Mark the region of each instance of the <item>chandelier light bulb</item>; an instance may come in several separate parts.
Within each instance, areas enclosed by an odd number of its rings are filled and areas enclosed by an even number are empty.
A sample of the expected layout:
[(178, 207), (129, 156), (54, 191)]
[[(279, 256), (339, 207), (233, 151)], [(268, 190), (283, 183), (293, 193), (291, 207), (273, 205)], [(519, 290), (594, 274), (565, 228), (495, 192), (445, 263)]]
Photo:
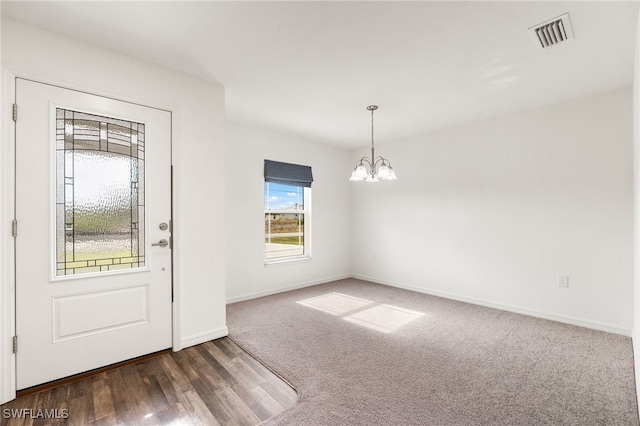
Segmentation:
[(384, 178), (384, 180), (389, 180), (389, 181), (393, 180), (397, 180), (397, 178), (395, 174), (395, 172), (390, 166), (389, 168), (389, 172), (387, 176), (387, 177)]
[(354, 169), (351, 176), (350, 181), (363, 181), (367, 178), (368, 173), (365, 166), (361, 164)]
[(388, 177), (390, 173), (390, 169), (389, 168), (386, 164), (382, 164), (379, 168), (376, 174), (380, 179), (384, 180)]

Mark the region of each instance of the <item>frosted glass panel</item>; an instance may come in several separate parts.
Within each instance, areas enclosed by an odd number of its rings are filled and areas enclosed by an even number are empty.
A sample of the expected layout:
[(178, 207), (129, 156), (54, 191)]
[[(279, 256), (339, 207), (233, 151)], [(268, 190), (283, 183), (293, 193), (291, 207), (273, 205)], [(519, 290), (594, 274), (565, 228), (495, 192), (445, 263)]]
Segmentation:
[(57, 178), (56, 211), (56, 270), (58, 276), (141, 267), (145, 265), (144, 250), (144, 158), (144, 124), (137, 123), (57, 108), (56, 174)]

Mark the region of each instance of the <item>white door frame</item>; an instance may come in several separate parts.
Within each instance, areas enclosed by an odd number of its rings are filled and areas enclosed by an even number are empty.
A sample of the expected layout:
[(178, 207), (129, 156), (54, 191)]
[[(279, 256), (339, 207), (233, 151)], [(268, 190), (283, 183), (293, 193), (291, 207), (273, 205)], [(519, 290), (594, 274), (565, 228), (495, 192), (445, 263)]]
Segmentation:
[[(67, 81), (58, 81), (42, 75), (34, 75), (27, 72), (14, 71), (3, 66), (1, 72), (2, 77), (1, 86), (2, 97), (0, 107), (0, 120), (2, 131), (0, 135), (0, 201), (0, 328), (0, 404), (16, 398), (16, 359), (13, 349), (12, 340), (16, 330), (15, 317), (16, 312), (15, 299), (16, 274), (15, 267), (15, 247), (12, 232), (12, 222), (15, 216), (15, 128), (12, 116), (12, 107), (15, 102), (16, 78), (20, 78), (72, 90), (83, 92), (170, 112), (172, 121), (171, 148), (172, 158), (175, 158), (174, 144), (175, 136), (174, 121), (176, 108), (157, 105), (144, 100), (127, 98), (92, 87), (82, 87)], [(172, 348), (175, 352), (181, 349), (181, 337), (179, 333), (178, 284), (176, 278), (176, 265), (174, 261), (172, 272), (173, 289), (172, 320)], [(172, 216), (173, 230), (172, 235), (176, 234), (176, 217)], [(174, 245), (173, 254), (175, 260), (175, 245)], [(172, 190), (175, 198), (175, 186)], [(172, 211), (175, 215), (175, 210), (172, 205)]]
[(0, 109), (2, 134), (0, 136), (0, 188), (1, 192), (0, 227), (0, 324), (0, 404), (15, 398), (16, 388), (16, 365), (12, 345), (12, 337), (15, 333), (15, 253), (14, 239), (12, 235), (12, 221), (14, 217), (15, 207), (15, 129), (10, 111), (15, 100), (15, 76), (3, 67), (2, 72), (2, 96)]

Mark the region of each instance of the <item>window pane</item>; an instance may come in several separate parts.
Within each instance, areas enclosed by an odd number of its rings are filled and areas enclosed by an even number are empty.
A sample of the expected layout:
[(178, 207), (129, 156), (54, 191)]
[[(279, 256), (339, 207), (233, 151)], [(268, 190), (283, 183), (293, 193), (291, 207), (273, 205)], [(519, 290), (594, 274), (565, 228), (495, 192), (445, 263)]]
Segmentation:
[(265, 258), (270, 259), (282, 257), (297, 256), (304, 255), (304, 214), (298, 213), (267, 213), (265, 215), (265, 238), (266, 250)]
[(56, 117), (65, 117), (57, 122), (58, 133), (64, 133), (64, 144), (57, 143), (56, 245), (57, 249), (56, 259), (58, 276), (144, 266), (144, 164), (142, 158), (144, 125), (111, 118), (58, 109)]
[(264, 188), (264, 210), (295, 210), (300, 211), (304, 209), (304, 188), (302, 187), (285, 185), (273, 183), (265, 183)]

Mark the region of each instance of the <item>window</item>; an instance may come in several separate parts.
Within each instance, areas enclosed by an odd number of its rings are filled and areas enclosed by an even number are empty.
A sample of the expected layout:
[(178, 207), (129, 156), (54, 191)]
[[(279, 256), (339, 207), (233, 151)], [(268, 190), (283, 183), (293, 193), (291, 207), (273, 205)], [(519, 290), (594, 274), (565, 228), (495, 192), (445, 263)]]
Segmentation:
[(311, 188), (312, 176), (311, 167), (265, 160), (264, 203), (265, 225), (265, 262), (269, 263), (288, 260), (311, 258), (311, 236), (310, 232), (311, 212)]
[(144, 237), (144, 179), (145, 124), (57, 108), (56, 117), (56, 276), (61, 276), (121, 269), (140, 268), (145, 266)]

